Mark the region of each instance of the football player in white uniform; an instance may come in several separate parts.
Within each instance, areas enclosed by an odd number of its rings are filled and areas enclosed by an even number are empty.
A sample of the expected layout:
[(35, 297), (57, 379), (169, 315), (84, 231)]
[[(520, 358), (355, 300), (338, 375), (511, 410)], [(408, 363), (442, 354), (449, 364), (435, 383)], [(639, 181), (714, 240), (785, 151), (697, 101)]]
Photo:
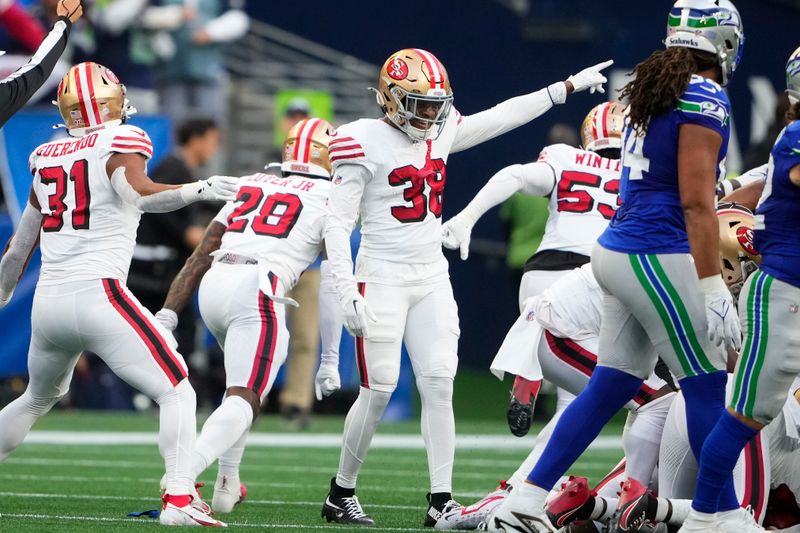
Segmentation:
[(260, 173), (242, 178), (237, 199), (225, 205), (208, 227), (202, 241), (173, 281), (163, 307), (155, 316), (171, 331), (177, 326), (179, 312), (189, 303), (198, 285), (201, 315), (224, 351), (227, 389), (225, 399), (206, 421), (195, 446), (191, 473), (195, 478), (219, 458), (219, 468), (211, 507), (214, 512), (228, 513), (246, 496), (246, 488), (240, 481), (239, 468), (249, 430), (286, 357), (289, 337), (285, 324), (285, 305), (298, 305), (286, 296), (305, 268), (317, 258), (323, 247), (323, 227), (330, 184), (329, 139), (334, 130), (325, 120), (313, 118), (300, 121), (289, 133), (283, 147), (282, 177)]
[[(539, 91), (511, 99), (476, 115), (464, 116), (451, 109), (453, 96), (445, 67), (432, 53), (419, 49), (405, 49), (391, 55), (380, 70), (376, 100), (385, 114), (381, 120), (363, 119), (342, 126), (331, 143), (330, 153), (334, 171), (325, 241), (347, 328), (356, 336), (356, 350), (361, 383), (360, 394), (347, 416), (339, 468), (323, 507), (323, 517), (342, 523), (373, 524), (354, 496), (357, 477), (382, 414), (398, 381), (402, 341), (407, 346), (422, 402), (422, 432), (428, 453), (431, 494), (424, 524), (432, 526), (442, 510), (457, 504), (450, 499), (455, 430), (452, 408), (452, 385), (457, 366), (458, 314), (448, 276), (448, 266), (441, 249), (441, 212), (448, 154), (464, 150), (524, 124), (565, 100), (568, 93), (601, 88), (606, 79), (599, 71), (612, 63), (605, 62)], [(362, 239), (354, 275), (348, 236), (360, 214)]]
[(180, 186), (154, 184), (146, 174), (146, 164), (154, 152), (147, 132), (125, 123), (129, 109), (123, 86), (108, 68), (89, 62), (72, 66), (59, 85), (57, 103), (71, 137), (42, 144), (30, 156), (33, 185), (28, 204), (0, 264), (0, 300), (7, 303), (38, 239), (42, 254), (42, 265), (32, 310), (32, 337), (28, 356), (29, 384), (23, 395), (0, 411), (0, 461), (6, 458), (23, 440), (33, 423), (67, 393), (74, 367), (82, 350), (96, 352), (116, 374), (159, 404), (161, 412), (159, 448), (166, 465), (166, 488), (160, 522), (166, 525), (225, 525), (191, 506), (194, 482), (189, 463), (195, 440), (195, 394), (187, 379), (187, 368), (168, 331), (138, 302), (125, 285), (141, 212), (168, 212), (200, 200), (226, 200), (235, 196), (237, 179), (221, 176)]
[[(461, 212), (442, 225), (443, 246), (460, 250), (462, 260), (467, 258), (472, 228), (484, 213), (517, 192), (535, 196), (549, 197), (549, 212), (544, 237), (536, 253), (528, 260), (519, 290), (520, 312), (524, 310), (526, 300), (538, 294), (571, 270), (589, 262), (592, 247), (614, 213), (618, 203), (621, 137), (624, 118), (624, 105), (617, 102), (606, 102), (593, 108), (585, 118), (580, 131), (583, 149), (561, 144), (544, 147), (536, 162), (509, 166), (497, 172)], [(516, 375), (508, 411), (508, 421), (512, 434), (524, 436), (530, 428), (533, 406), (541, 381), (532, 381), (522, 367), (518, 371), (508, 370)], [(560, 407), (568, 404), (572, 396), (561, 388), (558, 393)], [(517, 361), (527, 363), (531, 357), (516, 357)]]

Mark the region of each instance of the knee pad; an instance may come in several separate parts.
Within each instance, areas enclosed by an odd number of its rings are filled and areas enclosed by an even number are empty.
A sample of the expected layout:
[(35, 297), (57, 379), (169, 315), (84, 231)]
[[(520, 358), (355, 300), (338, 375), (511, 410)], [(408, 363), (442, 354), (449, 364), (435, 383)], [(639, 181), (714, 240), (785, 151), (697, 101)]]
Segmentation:
[(437, 377), (419, 376), (416, 381), (423, 405), (429, 402), (440, 404), (452, 404), (453, 388), (453, 378), (447, 377)]
[(399, 376), (399, 363), (393, 363), (387, 362), (370, 365), (368, 369), (368, 373), (369, 389), (391, 394), (395, 390)]

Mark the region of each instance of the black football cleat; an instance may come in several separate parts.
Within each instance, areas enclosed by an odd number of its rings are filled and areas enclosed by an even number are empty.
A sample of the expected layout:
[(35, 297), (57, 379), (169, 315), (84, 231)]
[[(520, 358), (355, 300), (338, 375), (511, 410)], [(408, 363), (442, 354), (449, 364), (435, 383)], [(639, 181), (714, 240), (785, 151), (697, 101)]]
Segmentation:
[(335, 478), (331, 480), (331, 490), (326, 498), (321, 511), (321, 517), (326, 519), (329, 523), (334, 522), (342, 524), (348, 524), (368, 526), (374, 525), (374, 520), (364, 512), (356, 496), (338, 497), (334, 495)]

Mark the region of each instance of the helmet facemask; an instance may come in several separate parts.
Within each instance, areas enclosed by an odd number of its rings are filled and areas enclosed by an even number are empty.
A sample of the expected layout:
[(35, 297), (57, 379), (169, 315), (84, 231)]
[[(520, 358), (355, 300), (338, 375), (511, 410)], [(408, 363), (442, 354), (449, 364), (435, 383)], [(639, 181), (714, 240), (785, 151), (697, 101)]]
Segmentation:
[[(441, 89), (431, 89), (428, 95), (423, 95), (407, 92), (399, 86), (390, 87), (390, 92), (394, 99), (398, 110), (390, 119), (413, 140), (417, 141), (434, 140), (440, 135), (451, 109), (453, 100), (453, 94), (447, 94)], [(430, 94), (438, 92), (442, 94)]]

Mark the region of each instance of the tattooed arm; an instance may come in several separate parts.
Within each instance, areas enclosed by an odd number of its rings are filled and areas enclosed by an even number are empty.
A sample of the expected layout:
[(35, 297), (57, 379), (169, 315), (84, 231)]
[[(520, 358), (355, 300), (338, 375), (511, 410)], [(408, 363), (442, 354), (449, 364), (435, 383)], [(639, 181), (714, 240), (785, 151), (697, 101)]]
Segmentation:
[(222, 237), (226, 229), (225, 225), (215, 220), (211, 222), (206, 230), (202, 240), (173, 281), (165, 300), (163, 307), (155, 316), (168, 330), (174, 330), (178, 321), (177, 315), (186, 307), (199, 285), (203, 275), (207, 272), (212, 263), (213, 258), (210, 254), (220, 248)]

